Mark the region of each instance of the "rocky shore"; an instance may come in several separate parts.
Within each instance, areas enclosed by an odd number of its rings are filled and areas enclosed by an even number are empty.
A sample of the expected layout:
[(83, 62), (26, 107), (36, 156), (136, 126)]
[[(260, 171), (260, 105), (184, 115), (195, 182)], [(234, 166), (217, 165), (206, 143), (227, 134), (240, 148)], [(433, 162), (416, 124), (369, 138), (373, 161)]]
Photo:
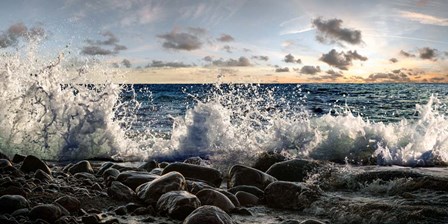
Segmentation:
[[(336, 180), (335, 169), (327, 163), (299, 159), (289, 160), (277, 155), (263, 154), (252, 167), (235, 163), (226, 174), (214, 168), (209, 162), (197, 157), (190, 158), (182, 162), (171, 163), (154, 161), (149, 161), (136, 166), (124, 163), (90, 161), (86, 160), (67, 164), (47, 163), (32, 155), (25, 156), (15, 155), (12, 159), (0, 154), (0, 223), (5, 224), (28, 223), (158, 223), (211, 224), (252, 223), (312, 224), (325, 223), (358, 223), (363, 220), (371, 221), (366, 223), (423, 223), (428, 220), (432, 223), (441, 223), (448, 218), (448, 210), (443, 206), (448, 205), (448, 178), (431, 176), (408, 170), (398, 171), (372, 171), (356, 173), (349, 181)], [(436, 204), (412, 203), (402, 203), (395, 206), (376, 201), (370, 203), (350, 204), (348, 199), (344, 201), (344, 197), (351, 197), (341, 193), (333, 194), (341, 190), (355, 192), (365, 189), (368, 184), (380, 181), (396, 181), (404, 178), (410, 180), (394, 192), (387, 192), (388, 196), (401, 197), (396, 200), (415, 200), (419, 191), (432, 192), (442, 197)], [(406, 210), (394, 213), (388, 209)], [(357, 181), (358, 185), (350, 185), (351, 181)]]

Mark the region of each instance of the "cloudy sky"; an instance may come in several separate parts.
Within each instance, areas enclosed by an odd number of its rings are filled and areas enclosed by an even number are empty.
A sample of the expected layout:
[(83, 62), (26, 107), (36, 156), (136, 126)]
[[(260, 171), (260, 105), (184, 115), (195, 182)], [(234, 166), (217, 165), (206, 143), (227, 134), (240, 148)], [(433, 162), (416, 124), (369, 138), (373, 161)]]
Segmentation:
[(42, 39), (42, 51), (55, 55), (67, 48), (80, 58), (96, 58), (123, 71), (130, 82), (212, 82), (220, 76), (224, 81), (239, 82), (448, 82), (448, 0), (384, 0), (379, 1), (337, 0), (333, 1), (321, 0), (219, 0), (90, 0), (3, 0), (0, 4), (0, 51), (8, 51), (33, 39)]

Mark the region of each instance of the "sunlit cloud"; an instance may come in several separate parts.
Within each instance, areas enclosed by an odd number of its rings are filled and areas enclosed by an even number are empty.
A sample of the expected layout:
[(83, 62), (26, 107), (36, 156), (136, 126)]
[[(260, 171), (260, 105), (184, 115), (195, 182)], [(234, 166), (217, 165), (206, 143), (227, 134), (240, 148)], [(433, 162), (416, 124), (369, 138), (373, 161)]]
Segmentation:
[(399, 14), (402, 17), (408, 19), (412, 21), (418, 22), (422, 24), (434, 25), (441, 26), (448, 26), (448, 18), (444, 18), (420, 13), (408, 11), (400, 11)]

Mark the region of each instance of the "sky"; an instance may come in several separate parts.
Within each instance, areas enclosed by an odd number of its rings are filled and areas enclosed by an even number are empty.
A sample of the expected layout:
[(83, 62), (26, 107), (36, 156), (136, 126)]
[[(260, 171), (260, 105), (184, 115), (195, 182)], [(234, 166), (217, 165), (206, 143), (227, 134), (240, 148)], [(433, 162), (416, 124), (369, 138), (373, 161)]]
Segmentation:
[(125, 74), (118, 82), (146, 83), (194, 83), (223, 81), (230, 82), (307, 83), (325, 82), (330, 83), (423, 82), (448, 82), (448, 0), (287, 0), (127, 0), (3, 0), (0, 4), (0, 51), (9, 51), (33, 39), (40, 39), (42, 51), (50, 55), (57, 55), (68, 48), (78, 58), (93, 60), (115, 67)]

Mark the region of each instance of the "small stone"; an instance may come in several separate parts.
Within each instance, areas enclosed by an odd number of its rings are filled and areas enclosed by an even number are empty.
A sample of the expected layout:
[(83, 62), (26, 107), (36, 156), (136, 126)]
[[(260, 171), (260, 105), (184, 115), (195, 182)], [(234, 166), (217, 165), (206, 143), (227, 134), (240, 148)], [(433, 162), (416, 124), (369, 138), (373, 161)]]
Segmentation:
[(24, 155), (16, 154), (13, 156), (12, 162), (14, 163), (18, 163), (23, 162), (26, 157)]
[(198, 197), (201, 202), (202, 205), (212, 205), (218, 207), (226, 212), (230, 212), (231, 210), (235, 209), (235, 205), (232, 203), (230, 199), (223, 194), (215, 190), (211, 189), (206, 189), (199, 191), (196, 196)]
[(63, 207), (69, 212), (72, 214), (75, 213), (79, 212), (81, 207), (81, 203), (77, 198), (67, 195), (65, 196), (63, 196), (55, 200), (55, 202)]
[(3, 213), (11, 213), (19, 209), (26, 208), (29, 206), (29, 202), (22, 196), (18, 195), (4, 195), (0, 197), (0, 214)]
[(229, 215), (219, 208), (215, 206), (206, 205), (198, 208), (194, 211), (184, 220), (183, 224), (206, 224), (204, 223), (211, 224), (232, 224), (234, 223), (232, 219)]
[(136, 189), (137, 195), (141, 200), (148, 204), (155, 205), (160, 197), (162, 195), (168, 192), (173, 191), (186, 190), (186, 181), (184, 177), (180, 173), (176, 172), (170, 172), (150, 182), (141, 185)]
[(243, 206), (249, 207), (257, 205), (259, 201), (259, 198), (256, 196), (250, 193), (244, 192), (245, 191), (240, 191), (235, 194), (235, 195), (242, 206)]
[(8, 167), (12, 167), (12, 166), (11, 162), (7, 159), (0, 159), (0, 169), (6, 168)]
[(91, 165), (89, 161), (85, 160), (84, 160), (75, 164), (68, 169), (68, 172), (72, 174), (81, 173), (89, 173), (93, 174), (94, 173)]
[(116, 180), (120, 182), (134, 190), (139, 186), (145, 183), (147, 183), (156, 179), (160, 177), (160, 176), (149, 174), (148, 172), (134, 171), (124, 171), (126, 172), (122, 172), (117, 176)]
[(51, 176), (40, 169), (39, 169), (34, 173), (34, 177), (37, 179), (38, 179), (42, 181), (48, 181), (48, 182), (52, 180), (53, 178)]
[(156, 168), (152, 169), (149, 173), (151, 174), (158, 175), (158, 176), (162, 175), (163, 169), (161, 168)]
[(102, 176), (105, 181), (108, 177), (112, 177), (117, 178), (120, 173), (121, 172), (114, 168), (109, 168), (105, 170), (102, 175)]
[(159, 199), (157, 203), (157, 210), (163, 214), (167, 214), (169, 217), (180, 220), (184, 220), (189, 214), (201, 205), (200, 200), (194, 195), (188, 192), (184, 191), (172, 191), (162, 195)]
[(228, 188), (230, 188), (241, 185), (248, 185), (257, 187), (262, 190), (263, 190), (271, 183), (275, 181), (277, 181), (277, 179), (259, 170), (249, 167), (241, 165), (235, 165), (230, 169), (229, 176), (230, 178), (228, 184)]
[(128, 201), (134, 198), (135, 194), (135, 192), (127, 186), (117, 181), (113, 181), (110, 187), (108, 188), (107, 193), (109, 196), (115, 199), (124, 201)]
[(207, 167), (197, 165), (182, 163), (173, 163), (164, 168), (162, 175), (168, 173), (172, 171), (176, 171), (182, 174), (185, 178), (198, 181), (197, 180), (205, 182), (215, 187), (219, 187), (220, 186), (223, 179), (221, 172), (215, 169)]
[(95, 175), (94, 175), (90, 173), (84, 172), (79, 172), (81, 173), (77, 173), (73, 175), (75, 178), (80, 179), (88, 179), (94, 181), (96, 181), (96, 179)]
[(21, 208), (23, 209), (18, 209), (11, 214), (13, 217), (22, 216), (28, 216), (30, 210), (27, 208)]
[(139, 169), (145, 170), (149, 172), (153, 170), (154, 169), (159, 167), (157, 161), (153, 160), (146, 162), (140, 166), (139, 165)]
[(97, 173), (97, 175), (102, 176), (105, 170), (109, 169), (110, 168), (114, 165), (112, 162), (106, 162), (102, 164)]
[(302, 183), (289, 182), (283, 181), (278, 181), (270, 184), (265, 190), (265, 198), (266, 202), (269, 207), (278, 208), (288, 209), (301, 210), (308, 207), (315, 201), (319, 198), (320, 194), (317, 190), (311, 189)]
[(246, 216), (253, 216), (252, 212), (251, 212), (246, 208), (237, 208), (233, 210), (232, 209), (232, 214), (236, 214)]
[(45, 162), (44, 162), (38, 158), (32, 155), (28, 155), (24, 160), (20, 168), (21, 171), (26, 173), (30, 172), (34, 172), (40, 169), (46, 173), (51, 175), (51, 171), (49, 167), (47, 166)]
[(282, 181), (303, 182), (309, 173), (318, 168), (321, 164), (316, 161), (299, 159), (290, 160), (276, 163), (269, 168), (266, 173)]
[(21, 186), (9, 186), (6, 188), (0, 188), (0, 196), (7, 195), (19, 195), (25, 197), (27, 197), (28, 192), (24, 190), (25, 189)]
[(170, 164), (171, 163), (165, 162), (161, 162), (163, 163), (159, 163), (159, 167), (161, 168), (164, 168)]
[(34, 220), (41, 219), (46, 221), (50, 223), (53, 223), (63, 215), (61, 209), (57, 206), (53, 204), (41, 204), (43, 205), (38, 205), (34, 207), (30, 210), (29, 217), (30, 219), (34, 221)]
[(187, 180), (186, 182), (187, 184), (187, 191), (193, 194), (195, 194), (201, 190), (209, 188), (214, 188), (206, 183), (198, 181)]

